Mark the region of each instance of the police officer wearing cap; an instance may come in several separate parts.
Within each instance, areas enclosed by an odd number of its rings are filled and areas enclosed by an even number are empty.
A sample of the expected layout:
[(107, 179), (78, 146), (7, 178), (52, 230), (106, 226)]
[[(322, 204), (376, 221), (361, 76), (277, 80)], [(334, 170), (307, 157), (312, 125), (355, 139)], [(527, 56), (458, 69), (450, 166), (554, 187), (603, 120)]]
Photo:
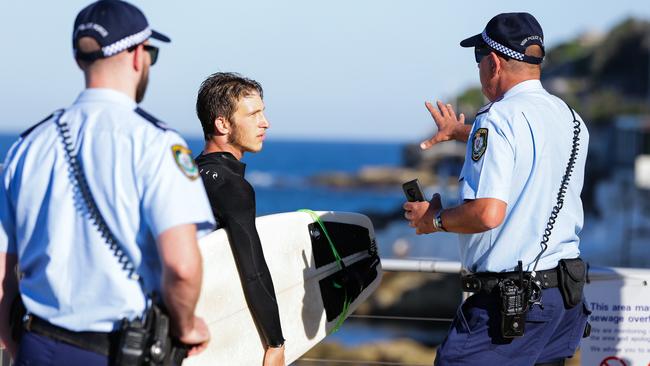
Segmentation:
[[(102, 0), (89, 5), (78, 14), (73, 28), (73, 45), (76, 61), (85, 76), (86, 88), (70, 107), (57, 111), (23, 133), (8, 153), (1, 176), (0, 195), (0, 335), (17, 365), (107, 365), (116, 358), (116, 349), (133, 345), (120, 339), (120, 325), (140, 319), (154, 300), (147, 294), (157, 294), (164, 304), (171, 320), (171, 332), (181, 342), (192, 346), (190, 354), (200, 352), (210, 339), (207, 325), (193, 313), (201, 287), (202, 263), (196, 239), (214, 228), (214, 219), (197, 168), (183, 138), (137, 106), (144, 96), (150, 66), (156, 62), (158, 49), (149, 43), (150, 38), (169, 43), (169, 38), (151, 29), (143, 13), (131, 4), (116, 0)], [(19, 343), (11, 336), (9, 308), (19, 296), (26, 310)]]
[(437, 193), (430, 202), (408, 202), (404, 204), (406, 218), (419, 234), (446, 231), (460, 233), (460, 253), (463, 269), (461, 280), (463, 290), (472, 293), (459, 308), (446, 339), (437, 352), (435, 365), (563, 365), (565, 359), (573, 355), (583, 334), (588, 331), (587, 318), (589, 312), (582, 293), (586, 273), (585, 264), (579, 258), (579, 234), (583, 224), (583, 211), (580, 197), (589, 137), (586, 127), (576, 112), (560, 99), (548, 93), (540, 82), (544, 43), (541, 26), (532, 15), (525, 13), (505, 13), (493, 17), (482, 32), (461, 42), (461, 46), (474, 48), (483, 93), (491, 102), (478, 112), (473, 125), (464, 125), (464, 115), (457, 116), (451, 105), (438, 102), (436, 107), (426, 103), (439, 131), (420, 147), (426, 149), (439, 142), (455, 139), (468, 142), (465, 161), (459, 180), (461, 205), (444, 209)]

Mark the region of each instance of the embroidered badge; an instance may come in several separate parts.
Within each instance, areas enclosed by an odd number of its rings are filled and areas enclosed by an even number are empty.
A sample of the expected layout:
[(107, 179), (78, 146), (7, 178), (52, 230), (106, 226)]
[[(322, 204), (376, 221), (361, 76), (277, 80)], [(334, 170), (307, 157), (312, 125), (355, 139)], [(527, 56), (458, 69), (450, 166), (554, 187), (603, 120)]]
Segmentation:
[(483, 156), (486, 150), (488, 141), (487, 142), (488, 136), (488, 129), (484, 128), (480, 128), (473, 134), (472, 145), (472, 160), (476, 162)]
[(199, 177), (199, 170), (197, 166), (192, 157), (192, 152), (187, 147), (180, 145), (173, 145), (171, 148), (176, 163), (181, 170), (189, 179), (194, 180)]

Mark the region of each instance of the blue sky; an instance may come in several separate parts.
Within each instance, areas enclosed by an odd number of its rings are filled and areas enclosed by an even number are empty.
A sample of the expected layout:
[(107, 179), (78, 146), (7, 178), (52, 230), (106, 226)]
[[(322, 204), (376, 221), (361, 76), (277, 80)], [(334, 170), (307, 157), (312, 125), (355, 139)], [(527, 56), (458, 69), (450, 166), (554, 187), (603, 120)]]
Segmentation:
[[(619, 0), (615, 2), (565, 1), (526, 2), (509, 0), (496, 2), (363, 0), (295, 1), (150, 1), (132, 1), (143, 10), (154, 28), (170, 36), (173, 43), (162, 46), (158, 63), (152, 69), (149, 90), (142, 106), (186, 136), (201, 136), (201, 129), (194, 112), (195, 97), (199, 85), (206, 76), (217, 71), (236, 71), (260, 81), (264, 87), (271, 139), (314, 139), (380, 141), (419, 141), (434, 132), (434, 126), (423, 104), (424, 100), (439, 99), (449, 100), (464, 88), (478, 84), (478, 74), (472, 51), (458, 47), (458, 41), (481, 31), (492, 15), (507, 11), (527, 11), (536, 16), (544, 29), (547, 46), (553, 46), (586, 31), (605, 31), (629, 15), (650, 20), (650, 7), (646, 1)], [(70, 104), (83, 86), (83, 79), (72, 58), (70, 39), (74, 17), (88, 1), (6, 1), (0, 2), (0, 31), (3, 45), (0, 60), (1, 132), (20, 132), (56, 109)]]

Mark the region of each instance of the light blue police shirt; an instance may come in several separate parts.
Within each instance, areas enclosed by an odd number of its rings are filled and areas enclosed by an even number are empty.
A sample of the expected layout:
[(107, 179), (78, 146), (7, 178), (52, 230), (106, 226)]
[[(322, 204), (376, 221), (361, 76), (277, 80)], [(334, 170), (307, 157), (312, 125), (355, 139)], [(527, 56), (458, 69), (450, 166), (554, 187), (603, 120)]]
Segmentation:
[[(26, 133), (14, 144), (5, 160), (0, 196), (0, 213), (2, 225), (0, 232), (0, 251), (18, 255), (21, 274), (20, 291), (28, 311), (56, 325), (75, 331), (110, 331), (116, 328), (119, 320), (142, 315), (145, 305), (145, 298), (138, 282), (129, 278), (90, 220), (74, 206), (81, 203), (75, 200), (62, 141), (57, 130), (56, 113)], [(185, 141), (175, 132), (140, 109), (129, 96), (110, 89), (86, 89), (60, 117), (69, 124), (73, 143), (83, 165), (87, 181), (99, 209), (111, 230), (137, 267), (148, 291), (161, 289), (161, 268), (155, 239), (167, 229), (184, 224), (196, 224), (200, 237), (214, 228), (214, 220), (205, 190)]]
[[(460, 199), (465, 200), (484, 198), (498, 199), (508, 204), (504, 222), (494, 229), (478, 234), (460, 234), (460, 256), (464, 269), (473, 272), (497, 272), (514, 270), (519, 259), (523, 262), (524, 270), (532, 271), (536, 257), (542, 252), (540, 243), (552, 209), (556, 205), (557, 195), (571, 154), (573, 133), (573, 117), (569, 108), (563, 101), (544, 90), (539, 80), (528, 80), (514, 86), (499, 100), (483, 108), (478, 114), (469, 137), (464, 165), (460, 177)], [(580, 121), (580, 143), (574, 171), (570, 178), (564, 204), (552, 231), (547, 249), (540, 259), (537, 270), (555, 268), (559, 259), (579, 257), (579, 234), (583, 225), (583, 211), (580, 195), (584, 179), (584, 171), (589, 138), (587, 129), (576, 112), (576, 118)]]

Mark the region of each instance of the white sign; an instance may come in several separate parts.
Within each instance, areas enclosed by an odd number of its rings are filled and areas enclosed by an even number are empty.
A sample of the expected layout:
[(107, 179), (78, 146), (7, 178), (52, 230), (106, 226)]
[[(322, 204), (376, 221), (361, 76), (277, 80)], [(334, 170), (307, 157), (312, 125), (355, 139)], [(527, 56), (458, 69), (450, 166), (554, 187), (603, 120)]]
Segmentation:
[(650, 189), (650, 155), (638, 155), (635, 160), (635, 183), (638, 188), (645, 189)]
[(631, 270), (627, 274), (625, 269), (618, 269), (618, 274), (625, 275), (624, 279), (619, 278), (594, 280), (585, 287), (585, 296), (592, 310), (589, 320), (592, 327), (590, 337), (583, 340), (581, 344), (581, 365), (586, 366), (650, 366), (650, 287), (648, 283), (650, 271)]

